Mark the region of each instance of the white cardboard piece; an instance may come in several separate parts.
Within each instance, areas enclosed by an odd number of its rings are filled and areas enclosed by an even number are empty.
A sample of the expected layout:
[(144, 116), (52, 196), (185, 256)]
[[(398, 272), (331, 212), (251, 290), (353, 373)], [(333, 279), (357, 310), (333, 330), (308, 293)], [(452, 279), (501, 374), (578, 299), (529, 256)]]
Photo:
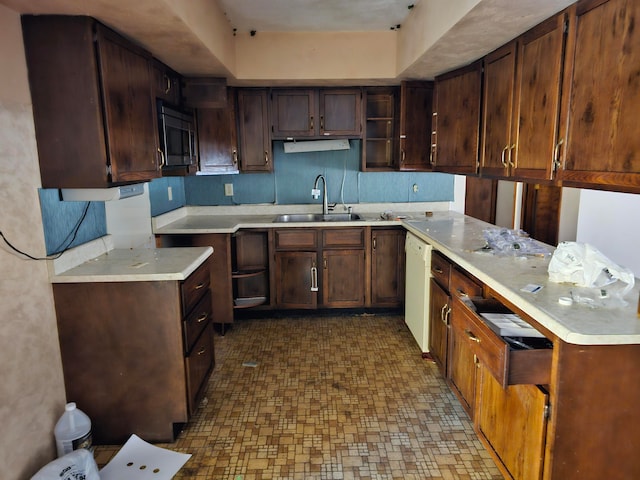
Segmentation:
[(100, 480), (170, 480), (190, 458), (192, 454), (185, 454), (157, 447), (146, 442), (133, 434), (120, 450), (100, 472)]

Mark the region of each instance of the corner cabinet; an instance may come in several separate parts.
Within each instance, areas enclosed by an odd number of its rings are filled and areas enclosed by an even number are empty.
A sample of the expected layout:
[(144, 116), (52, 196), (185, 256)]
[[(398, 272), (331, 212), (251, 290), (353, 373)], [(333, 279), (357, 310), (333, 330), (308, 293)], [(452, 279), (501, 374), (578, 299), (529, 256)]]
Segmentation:
[(398, 307), (404, 305), (405, 287), (405, 255), (404, 251), (406, 234), (405, 228), (393, 228), (371, 227), (371, 273), (369, 277), (371, 281), (371, 305), (375, 307)]
[(334, 137), (339, 138), (360, 137), (362, 129), (362, 117), (361, 113), (362, 97), (362, 91), (358, 88), (322, 88), (320, 89), (272, 89), (271, 94), (272, 127), (271, 131), (273, 139), (290, 139), (314, 137)]
[(34, 16), (24, 15), (22, 19), (23, 32), (31, 93), (42, 183), (43, 188), (102, 188), (118, 184), (147, 181), (161, 175), (162, 158), (158, 148), (158, 136), (151, 55), (90, 17), (52, 16)]
[(411, 82), (401, 82), (400, 131), (400, 141), (399, 170), (416, 171), (431, 171), (431, 145), (433, 94), (433, 82)]
[(74, 399), (92, 419), (95, 444), (121, 444), (134, 433), (149, 441), (170, 442), (174, 440), (178, 425), (186, 423), (196, 410), (214, 364), (214, 356), (209, 265), (207, 261), (183, 281), (157, 281), (53, 284), (66, 394), (68, 398)]
[(362, 159), (361, 171), (391, 171), (395, 169), (399, 145), (399, 138), (397, 134), (399, 110), (399, 89), (395, 87), (366, 87), (364, 91), (364, 125)]
[(463, 174), (476, 174), (478, 170), (480, 145), (480, 120), (482, 89), (482, 61), (470, 65), (443, 75), (436, 78), (431, 151), (433, 156), (432, 161), (434, 170), (450, 173)]

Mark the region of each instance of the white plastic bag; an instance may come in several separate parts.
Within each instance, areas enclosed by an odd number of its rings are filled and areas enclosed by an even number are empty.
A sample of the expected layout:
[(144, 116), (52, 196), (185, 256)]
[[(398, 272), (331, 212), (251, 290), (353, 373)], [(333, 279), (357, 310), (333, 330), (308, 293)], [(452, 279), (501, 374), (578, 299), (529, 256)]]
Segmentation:
[(561, 242), (553, 254), (548, 267), (549, 280), (558, 283), (571, 283), (581, 287), (595, 288), (600, 289), (615, 284), (615, 294), (621, 298), (633, 288), (635, 280), (633, 272), (629, 269), (615, 264), (592, 245), (576, 242)]
[(85, 449), (77, 449), (47, 464), (34, 475), (31, 480), (100, 480), (97, 466), (92, 453)]

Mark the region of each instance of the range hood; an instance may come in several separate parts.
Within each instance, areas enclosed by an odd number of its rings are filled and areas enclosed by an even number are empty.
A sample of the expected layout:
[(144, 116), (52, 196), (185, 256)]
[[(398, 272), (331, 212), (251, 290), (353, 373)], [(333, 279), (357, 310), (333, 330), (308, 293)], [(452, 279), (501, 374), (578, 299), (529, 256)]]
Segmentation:
[(144, 192), (144, 183), (129, 185), (107, 188), (93, 188), (71, 189), (61, 189), (62, 200), (67, 201), (107, 201), (118, 200), (140, 195)]
[(350, 150), (349, 139), (329, 139), (327, 140), (301, 141), (296, 141), (284, 142), (284, 153), (299, 153), (325, 151)]

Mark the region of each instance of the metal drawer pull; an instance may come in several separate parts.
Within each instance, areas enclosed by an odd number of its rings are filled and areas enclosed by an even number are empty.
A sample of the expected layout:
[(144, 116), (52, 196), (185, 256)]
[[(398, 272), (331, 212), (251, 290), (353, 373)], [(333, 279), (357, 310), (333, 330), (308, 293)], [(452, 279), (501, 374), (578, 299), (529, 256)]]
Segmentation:
[(194, 288), (194, 290), (198, 290), (204, 287), (206, 285), (203, 283), (201, 283), (197, 285)]
[(206, 352), (206, 348), (203, 347), (198, 353), (197, 351), (197, 355), (201, 356), (202, 355)]
[(434, 267), (433, 272), (439, 274), (443, 274), (444, 272), (441, 268), (437, 267)]
[(468, 297), (468, 294), (463, 290), (459, 288), (456, 289), (456, 290), (459, 296), (464, 297)]
[(469, 339), (475, 342), (480, 343), (481, 340), (473, 334), (470, 330), (466, 329), (465, 329), (464, 333), (466, 334)]
[(200, 323), (204, 321), (208, 318), (208, 314), (207, 313), (203, 313), (200, 317), (197, 318), (197, 323)]

